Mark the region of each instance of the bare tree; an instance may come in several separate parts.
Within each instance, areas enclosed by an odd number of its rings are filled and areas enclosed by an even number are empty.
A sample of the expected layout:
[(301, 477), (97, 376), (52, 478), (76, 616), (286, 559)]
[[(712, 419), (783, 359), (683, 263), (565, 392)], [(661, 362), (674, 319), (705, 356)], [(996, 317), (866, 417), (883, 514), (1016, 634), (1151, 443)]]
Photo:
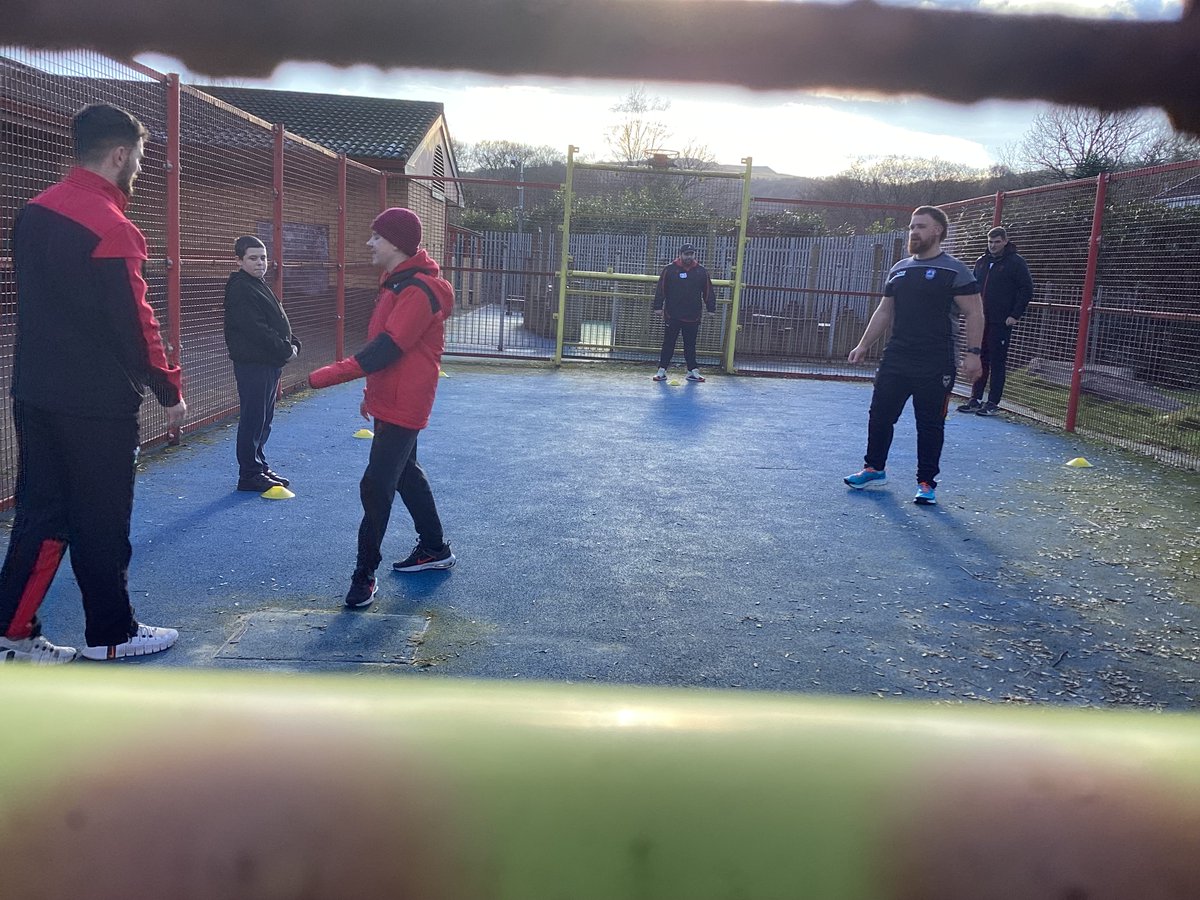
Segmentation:
[(654, 150), (663, 148), (672, 135), (670, 128), (657, 115), (670, 109), (670, 101), (647, 93), (644, 85), (633, 88), (621, 102), (612, 107), (611, 111), (620, 114), (620, 120), (607, 129), (607, 142), (617, 161), (629, 164), (644, 162)]
[(675, 163), (678, 168), (700, 171), (712, 170), (716, 163), (716, 158), (707, 145), (694, 140), (689, 140), (679, 152)]
[(456, 157), (464, 170), (475, 171), (499, 171), (511, 169), (518, 161), (527, 169), (565, 164), (566, 157), (564, 152), (547, 145), (538, 146), (505, 140), (483, 140), (479, 142), (455, 145)]
[(1026, 167), (1046, 170), (1061, 181), (1090, 177), (1102, 172), (1140, 165), (1159, 132), (1159, 123), (1144, 111), (1123, 111), (1099, 110), (1075, 106), (1059, 106), (1039, 114), (1017, 146), (1017, 156)]
[(1200, 138), (1178, 132), (1164, 118), (1152, 135), (1143, 152), (1140, 164), (1146, 166), (1200, 159)]
[(888, 205), (916, 206), (959, 194), (966, 184), (976, 184), (987, 180), (990, 173), (944, 159), (890, 155), (881, 157), (860, 157), (847, 169), (838, 175), (821, 181), (817, 193), (820, 199), (837, 199), (855, 202)]

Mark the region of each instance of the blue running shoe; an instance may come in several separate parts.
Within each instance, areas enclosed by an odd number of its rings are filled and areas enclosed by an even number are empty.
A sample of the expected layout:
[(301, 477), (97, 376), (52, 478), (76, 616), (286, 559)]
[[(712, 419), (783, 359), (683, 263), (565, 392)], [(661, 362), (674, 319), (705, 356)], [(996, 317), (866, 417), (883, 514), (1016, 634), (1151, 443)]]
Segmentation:
[(936, 505), (936, 499), (934, 487), (927, 483), (921, 482), (918, 486), (918, 490), (914, 498), (914, 503), (921, 505)]
[(843, 479), (845, 484), (854, 489), (862, 489), (871, 484), (884, 484), (886, 481), (886, 475), (884, 471), (866, 467), (860, 472), (847, 476)]

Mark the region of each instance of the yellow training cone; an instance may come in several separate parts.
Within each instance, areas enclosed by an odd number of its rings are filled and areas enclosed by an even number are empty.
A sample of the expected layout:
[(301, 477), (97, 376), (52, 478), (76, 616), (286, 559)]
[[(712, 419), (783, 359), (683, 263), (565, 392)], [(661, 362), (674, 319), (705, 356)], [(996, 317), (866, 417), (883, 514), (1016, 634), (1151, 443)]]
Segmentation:
[(451, 377), (443, 370), (439, 370), (439, 377), (442, 377), (446, 378)]
[(670, 386), (680, 386), (681, 382), (675, 378), (671, 380), (666, 383)]
[(1083, 468), (1094, 467), (1089, 461), (1082, 457), (1077, 457), (1068, 461), (1065, 465), (1069, 467)]
[(353, 434), (353, 437), (359, 439), (373, 439), (374, 435), (370, 429), (365, 428), (361, 428)]
[(294, 498), (296, 495), (284, 486), (280, 485), (276, 485), (261, 494), (261, 498), (272, 500), (284, 500)]

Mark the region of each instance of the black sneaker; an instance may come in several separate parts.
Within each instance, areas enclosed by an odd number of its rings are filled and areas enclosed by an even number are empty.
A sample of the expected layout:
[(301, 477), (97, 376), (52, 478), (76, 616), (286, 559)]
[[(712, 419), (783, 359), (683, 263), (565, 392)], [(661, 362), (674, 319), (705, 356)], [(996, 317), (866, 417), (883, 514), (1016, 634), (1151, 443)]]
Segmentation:
[(981, 416), (996, 416), (1000, 411), (999, 405), (990, 402), (976, 410), (975, 414)]
[(346, 606), (352, 608), (362, 608), (368, 606), (372, 603), (377, 590), (377, 583), (374, 575), (362, 575), (356, 572), (352, 577), (351, 584), (344, 601)]
[(290, 480), (276, 473), (269, 469), (266, 469), (263, 474), (267, 477), (273, 480), (284, 487), (288, 487), (290, 484)]
[(238, 479), (237, 491), (262, 493), (276, 486), (280, 486), (282, 483), (274, 479), (265, 474), (261, 474)]
[(442, 570), (451, 568), (456, 564), (456, 558), (447, 542), (440, 551), (431, 551), (418, 544), (406, 559), (393, 563), (393, 571), (409, 573), (427, 570)]
[(972, 398), (967, 402), (958, 406), (957, 409), (960, 412), (976, 412), (982, 408), (982, 402), (978, 399)]

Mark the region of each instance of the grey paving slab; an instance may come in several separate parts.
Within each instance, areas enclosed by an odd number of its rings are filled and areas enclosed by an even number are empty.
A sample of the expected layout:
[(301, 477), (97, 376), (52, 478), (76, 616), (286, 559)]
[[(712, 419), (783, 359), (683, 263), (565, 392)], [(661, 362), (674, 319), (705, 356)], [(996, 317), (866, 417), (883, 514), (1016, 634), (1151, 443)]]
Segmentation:
[[(655, 385), (648, 369), (574, 363), (563, 368), (448, 360), (431, 423), (418, 444), (459, 564), (450, 571), (394, 575), (389, 562), (407, 555), (416, 536), (398, 503), (385, 545), (379, 596), (345, 643), (399, 639), (389, 617), (414, 617), (427, 623), (408, 663), (384, 664), (343, 655), (333, 625), (320, 634), (321, 658), (298, 659), (314, 615), (338, 618), (353, 562), (359, 516), (358, 485), (370, 445), (354, 438), (361, 384), (292, 397), (280, 408), (268, 449), (272, 467), (292, 478), (296, 499), (274, 502), (235, 492), (234, 422), (186, 436), (182, 446), (147, 457), (138, 479), (130, 582), (140, 617), (182, 630), (178, 647), (132, 665), (337, 671), (396, 677), (460, 676), (700, 686), (928, 699), (1195, 708), (1200, 691), (1200, 477), (1017, 419), (950, 414), (937, 508), (914, 506), (915, 435), (908, 411), (899, 422), (885, 489), (850, 492), (840, 479), (861, 466), (871, 386), (863, 383), (712, 376), (706, 384)], [(82, 623), (77, 589), (65, 564), (44, 607), (47, 635), (62, 642), (80, 641)], [(247, 619), (274, 617), (253, 660), (221, 651)], [(1064, 462), (1086, 456), (1096, 467), (1072, 470)]]
[(332, 662), (394, 664), (412, 663), (417, 645), (429, 624), (425, 618), (414, 616), (380, 615), (367, 611), (348, 609), (340, 612), (265, 610), (242, 617), (233, 633), (216, 652), (216, 658), (229, 660), (310, 663)]

